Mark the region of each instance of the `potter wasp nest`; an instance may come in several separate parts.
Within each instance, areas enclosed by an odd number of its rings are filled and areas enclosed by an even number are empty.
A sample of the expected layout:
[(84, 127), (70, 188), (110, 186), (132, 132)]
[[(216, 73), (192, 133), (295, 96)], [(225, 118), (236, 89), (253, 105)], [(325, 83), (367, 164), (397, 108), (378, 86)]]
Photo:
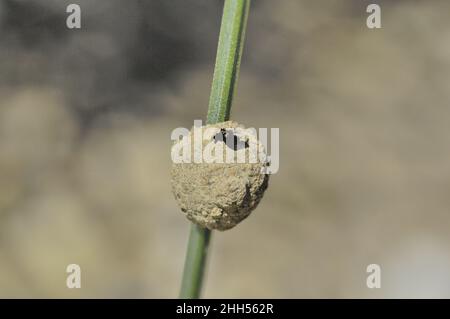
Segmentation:
[[(171, 172), (172, 191), (182, 211), (189, 220), (209, 229), (224, 230), (230, 229), (249, 216), (259, 203), (268, 185), (269, 175), (265, 173), (268, 163), (265, 150), (261, 142), (257, 138), (256, 130), (247, 129), (232, 120), (220, 123), (198, 127), (194, 126), (189, 133), (176, 142), (173, 147), (179, 149), (183, 146), (190, 151), (187, 161), (173, 164)], [(209, 160), (207, 154), (211, 155)]]

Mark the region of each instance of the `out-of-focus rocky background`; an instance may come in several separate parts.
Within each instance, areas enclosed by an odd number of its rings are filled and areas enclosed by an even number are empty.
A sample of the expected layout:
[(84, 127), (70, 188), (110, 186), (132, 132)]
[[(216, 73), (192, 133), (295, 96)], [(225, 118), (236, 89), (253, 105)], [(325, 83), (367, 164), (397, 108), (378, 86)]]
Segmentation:
[[(378, 1), (382, 8), (382, 30), (370, 30), (365, 26), (367, 0), (255, 0), (252, 4), (240, 79), (231, 118), (252, 127), (279, 127), (281, 136), (280, 171), (271, 178), (269, 188), (260, 206), (247, 220), (229, 232), (214, 233), (204, 297), (450, 297), (450, 35), (450, 1)], [(0, 5), (0, 297), (177, 297), (180, 283), (189, 225), (178, 209), (169, 189), (170, 132), (177, 127), (192, 127), (194, 119), (205, 119), (223, 1), (212, 0), (131, 1), (107, 0), (1, 0)], [(65, 25), (67, 4), (75, 2), (82, 7), (82, 30), (68, 30)], [(382, 266), (382, 288), (371, 290), (366, 287), (366, 265), (374, 263)], [(75, 263), (82, 267), (82, 289), (66, 289), (66, 265)]]

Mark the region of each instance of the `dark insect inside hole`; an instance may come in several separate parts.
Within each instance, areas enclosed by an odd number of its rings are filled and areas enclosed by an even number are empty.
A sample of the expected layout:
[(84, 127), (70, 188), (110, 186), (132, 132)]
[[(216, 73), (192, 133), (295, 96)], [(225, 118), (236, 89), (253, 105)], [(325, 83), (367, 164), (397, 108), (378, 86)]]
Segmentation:
[(249, 147), (248, 141), (242, 142), (233, 132), (233, 131), (222, 128), (213, 138), (215, 143), (220, 142), (224, 142), (227, 146), (235, 151), (245, 148)]

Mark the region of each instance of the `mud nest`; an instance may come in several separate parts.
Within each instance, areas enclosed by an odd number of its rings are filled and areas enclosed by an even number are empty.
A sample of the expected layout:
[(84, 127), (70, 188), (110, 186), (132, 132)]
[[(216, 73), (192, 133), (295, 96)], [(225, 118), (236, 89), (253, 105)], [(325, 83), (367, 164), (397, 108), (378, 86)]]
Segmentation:
[[(189, 220), (209, 229), (224, 230), (230, 229), (249, 216), (259, 203), (268, 185), (269, 175), (264, 172), (268, 165), (266, 153), (254, 130), (247, 130), (236, 122), (230, 121), (199, 127), (193, 127), (188, 135), (175, 142), (174, 147), (184, 143), (191, 152), (191, 163), (174, 163), (171, 172), (172, 191), (182, 211)], [(206, 163), (204, 157), (200, 163), (194, 163), (195, 154), (199, 156), (204, 155), (205, 149), (213, 150), (208, 154), (214, 155), (215, 161)], [(200, 134), (201, 138), (194, 141), (195, 134)], [(232, 156), (235, 162), (229, 162)], [(246, 162), (241, 163), (244, 157)], [(200, 150), (198, 145), (203, 145)], [(223, 163), (219, 162), (222, 157)]]

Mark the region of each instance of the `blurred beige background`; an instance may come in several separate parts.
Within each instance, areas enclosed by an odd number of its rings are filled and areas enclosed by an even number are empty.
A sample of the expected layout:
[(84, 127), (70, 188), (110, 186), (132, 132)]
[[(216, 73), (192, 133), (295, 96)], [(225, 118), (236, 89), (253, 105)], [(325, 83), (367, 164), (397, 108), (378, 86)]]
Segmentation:
[[(450, 1), (376, 1), (382, 8), (382, 30), (370, 30), (365, 26), (367, 0), (257, 0), (252, 3), (241, 73), (231, 118), (249, 126), (281, 128), (280, 171), (271, 178), (268, 191), (256, 211), (234, 230), (213, 234), (204, 297), (344, 298), (351, 297), (450, 297), (450, 35)], [(81, 297), (156, 298), (177, 297), (190, 225), (177, 207), (169, 188), (170, 132), (178, 126), (191, 127), (194, 119), (205, 119), (223, 1), (24, 0), (2, 0), (0, 10), (0, 297)], [(66, 4), (76, 2), (82, 7), (82, 30), (68, 30), (65, 26)], [(82, 266), (82, 289), (67, 289), (65, 267), (72, 262)], [(382, 266), (382, 289), (366, 288), (366, 265), (374, 263)]]

